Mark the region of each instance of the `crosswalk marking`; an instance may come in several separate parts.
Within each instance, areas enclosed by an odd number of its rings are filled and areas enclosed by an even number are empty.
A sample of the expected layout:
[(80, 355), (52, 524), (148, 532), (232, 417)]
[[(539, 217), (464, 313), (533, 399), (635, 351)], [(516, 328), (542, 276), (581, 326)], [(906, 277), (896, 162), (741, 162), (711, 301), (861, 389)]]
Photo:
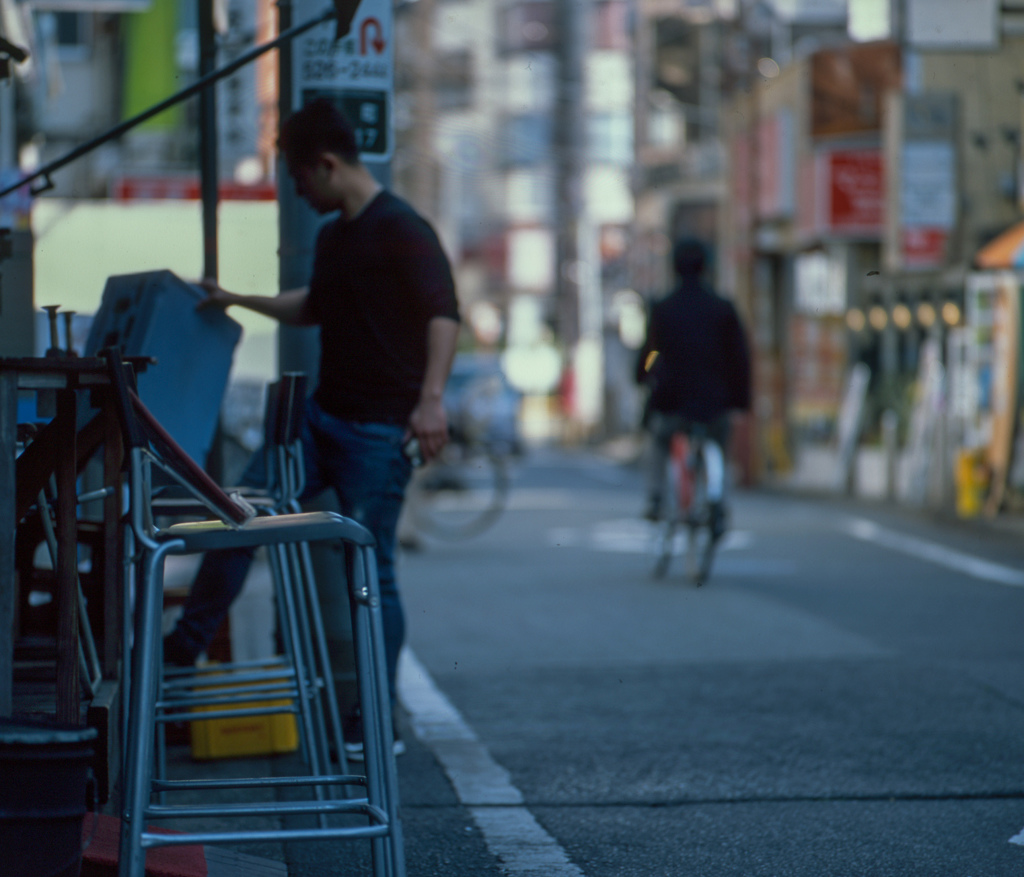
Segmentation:
[[(661, 526), (637, 519), (619, 519), (599, 522), (587, 528), (579, 527), (557, 527), (547, 530), (547, 543), (554, 547), (573, 547), (615, 553), (650, 554), (661, 532)], [(718, 547), (718, 551), (748, 550), (754, 543), (754, 534), (745, 530), (728, 531)], [(685, 548), (687, 535), (682, 528), (675, 536), (675, 552), (680, 555)]]

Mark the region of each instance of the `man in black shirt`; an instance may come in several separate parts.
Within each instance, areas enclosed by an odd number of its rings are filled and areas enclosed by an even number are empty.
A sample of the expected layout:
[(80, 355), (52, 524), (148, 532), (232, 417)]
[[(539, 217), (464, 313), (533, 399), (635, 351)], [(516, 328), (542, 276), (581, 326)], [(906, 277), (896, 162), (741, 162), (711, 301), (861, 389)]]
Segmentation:
[[(279, 143), (300, 196), (321, 214), (340, 214), (319, 231), (310, 286), (282, 292), (276, 297), (237, 295), (208, 282), (205, 307), (241, 306), (291, 325), (319, 325), (321, 349), (318, 383), (307, 405), (303, 442), (307, 483), (304, 496), (311, 497), (326, 488), (335, 490), (343, 513), (363, 523), (375, 536), (389, 679), (393, 699), (398, 656), (404, 637), (404, 618), (395, 580), (394, 561), (397, 521), (412, 468), (401, 447), (414, 436), (426, 461), (436, 456), (449, 438), (442, 395), (455, 351), (460, 317), (449, 263), (433, 230), (408, 204), (381, 187), (360, 161), (352, 127), (328, 100), (319, 99), (298, 110), (282, 126)], [(165, 642), (165, 660), (189, 664), (206, 648), (243, 584), (250, 557), (220, 551), (205, 556), (180, 620)], [(263, 454), (257, 453), (247, 475), (254, 482)]]
[[(638, 356), (636, 378), (650, 389), (644, 420), (651, 437), (647, 485), (648, 495), (647, 519), (658, 520), (661, 516), (670, 442), (674, 433), (688, 431), (692, 424), (703, 424), (721, 452), (727, 451), (730, 410), (750, 408), (750, 352), (734, 305), (718, 296), (701, 279), (706, 259), (704, 246), (697, 240), (682, 239), (674, 246), (673, 263), (679, 282), (672, 292), (651, 307), (647, 338)], [(725, 514), (720, 456), (714, 485), (709, 471), (708, 493), (711, 501), (712, 533), (717, 538), (724, 532)]]

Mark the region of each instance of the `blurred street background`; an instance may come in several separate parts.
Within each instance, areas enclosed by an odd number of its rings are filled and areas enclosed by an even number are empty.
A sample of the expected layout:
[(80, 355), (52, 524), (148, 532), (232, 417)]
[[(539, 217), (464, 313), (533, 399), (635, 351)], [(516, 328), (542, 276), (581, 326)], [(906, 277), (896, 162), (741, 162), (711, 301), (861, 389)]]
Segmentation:
[[(465, 329), (445, 402), (466, 443), (497, 462), (495, 514), (452, 539), (438, 513), (409, 502), (400, 572), (409, 621), (400, 725), (410, 750), (400, 762), (411, 874), (636, 875), (1009, 875), (1024, 869), (1024, 604), (1024, 424), (1021, 283), (1024, 278), (1024, 2), (1000, 0), (363, 0), (344, 39), (325, 23), (250, 62), (206, 91), (110, 138), (104, 133), (325, 9), (312, 0), (0, 0), (0, 191), (0, 287), (0, 357), (76, 351), (142, 330), (114, 306), (112, 276), (168, 270), (188, 282), (215, 275), (227, 290), (268, 296), (306, 281), (317, 220), (297, 199), (274, 151), (279, 116), (316, 93), (334, 97), (354, 118), (371, 172), (434, 222), (455, 270)], [(730, 456), (733, 515), (709, 583), (697, 589), (677, 570), (653, 579), (652, 530), (642, 519), (643, 393), (632, 380), (649, 304), (670, 290), (670, 246), (680, 236), (703, 238), (713, 253), (708, 280), (738, 307), (754, 354), (754, 410), (737, 419)], [(243, 332), (225, 342), (223, 380), (180, 386), (195, 351), (174, 343), (176, 326), (148, 317), (171, 341), (150, 373), (185, 425), (167, 427), (214, 475), (231, 484), (261, 440), (265, 386), (283, 371), (313, 369), (317, 340), (250, 313), (233, 313)], [(235, 655), (259, 654), (273, 639), (258, 580), (232, 612)], [(247, 850), (298, 875), (338, 874), (339, 852), (318, 846)], [(208, 423), (178, 399), (213, 400)]]
[[(1001, 0), (682, 0), (419, 0), (391, 5), (379, 2), (358, 12), (352, 33), (336, 44), (326, 24), (249, 63), (208, 91), (213, 107), (182, 102), (96, 148), (0, 201), (0, 227), (6, 227), (0, 353), (41, 354), (51, 345), (43, 305), (74, 312), (72, 346), (81, 351), (109, 276), (168, 268), (188, 280), (215, 273), (229, 290), (270, 295), (304, 278), (315, 224), (277, 168), (274, 147), (277, 115), (316, 86), (358, 113), (369, 167), (435, 222), (455, 267), (466, 327), (461, 347), (493, 358), (520, 397), (523, 436), (534, 443), (603, 441), (635, 432), (643, 399), (631, 379), (632, 354), (643, 338), (646, 305), (669, 289), (669, 244), (681, 234), (702, 237), (715, 253), (711, 282), (737, 305), (748, 327), (756, 361), (754, 415), (738, 433), (734, 454), (744, 484), (792, 480), (803, 486), (991, 516), (1017, 510), (1024, 477), (1017, 446), (1021, 168), (1024, 8)], [(0, 54), (0, 175), (10, 185), (273, 37), (282, 28), (270, 0), (3, 0), (0, 34), (28, 55)], [(246, 443), (244, 406), (258, 413), (260, 387), (281, 369), (308, 366), (307, 339), (277, 338), (274, 323), (246, 312), (228, 391), (228, 434)], [(324, 11), (310, 0), (282, 6), (294, 25)]]

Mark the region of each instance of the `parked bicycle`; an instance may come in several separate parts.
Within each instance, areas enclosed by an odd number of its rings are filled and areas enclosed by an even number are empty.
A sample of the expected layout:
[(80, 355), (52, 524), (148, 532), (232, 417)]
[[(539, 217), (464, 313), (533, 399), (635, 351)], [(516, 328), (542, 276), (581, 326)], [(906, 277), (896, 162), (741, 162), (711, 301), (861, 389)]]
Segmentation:
[[(669, 470), (668, 508), (656, 540), (656, 559), (653, 573), (656, 578), (666, 577), (674, 554), (685, 553), (686, 573), (698, 587), (710, 576), (718, 537), (714, 529), (721, 524), (713, 521), (711, 501), (712, 496), (720, 496), (724, 477), (724, 461), (722, 449), (708, 434), (707, 427), (701, 424), (691, 424), (686, 432), (676, 432), (672, 440)], [(684, 530), (685, 544), (680, 543)]]
[(407, 498), (406, 522), (417, 532), (444, 540), (458, 540), (474, 537), (491, 527), (500, 517), (506, 506), (510, 489), (509, 460), (520, 451), (516, 422), (519, 397), (508, 385), (493, 358), (462, 354), (454, 364), (445, 399), (451, 430), (450, 440), (438, 458), (415, 471)]

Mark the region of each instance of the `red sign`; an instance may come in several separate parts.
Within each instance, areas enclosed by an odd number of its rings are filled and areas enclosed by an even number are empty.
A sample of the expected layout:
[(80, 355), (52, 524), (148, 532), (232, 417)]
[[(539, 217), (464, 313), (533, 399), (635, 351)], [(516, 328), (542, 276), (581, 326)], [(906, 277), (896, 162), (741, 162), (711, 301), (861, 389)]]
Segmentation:
[[(112, 196), (115, 200), (126, 201), (149, 200), (200, 200), (200, 183), (197, 178), (181, 176), (154, 176), (152, 177), (124, 177), (116, 181), (113, 186)], [(230, 181), (220, 181), (218, 188), (218, 200), (227, 201), (262, 200), (277, 200), (277, 191), (275, 183), (264, 183), (252, 185), (243, 185)]]
[(911, 268), (928, 268), (941, 267), (945, 261), (947, 243), (949, 236), (949, 230), (945, 228), (933, 227), (911, 227), (902, 229), (902, 258), (904, 267)]
[(825, 154), (828, 179), (829, 204), (826, 223), (829, 231), (882, 234), (884, 215), (884, 183), (882, 154), (880, 149), (862, 149), (858, 150), (836, 150)]

